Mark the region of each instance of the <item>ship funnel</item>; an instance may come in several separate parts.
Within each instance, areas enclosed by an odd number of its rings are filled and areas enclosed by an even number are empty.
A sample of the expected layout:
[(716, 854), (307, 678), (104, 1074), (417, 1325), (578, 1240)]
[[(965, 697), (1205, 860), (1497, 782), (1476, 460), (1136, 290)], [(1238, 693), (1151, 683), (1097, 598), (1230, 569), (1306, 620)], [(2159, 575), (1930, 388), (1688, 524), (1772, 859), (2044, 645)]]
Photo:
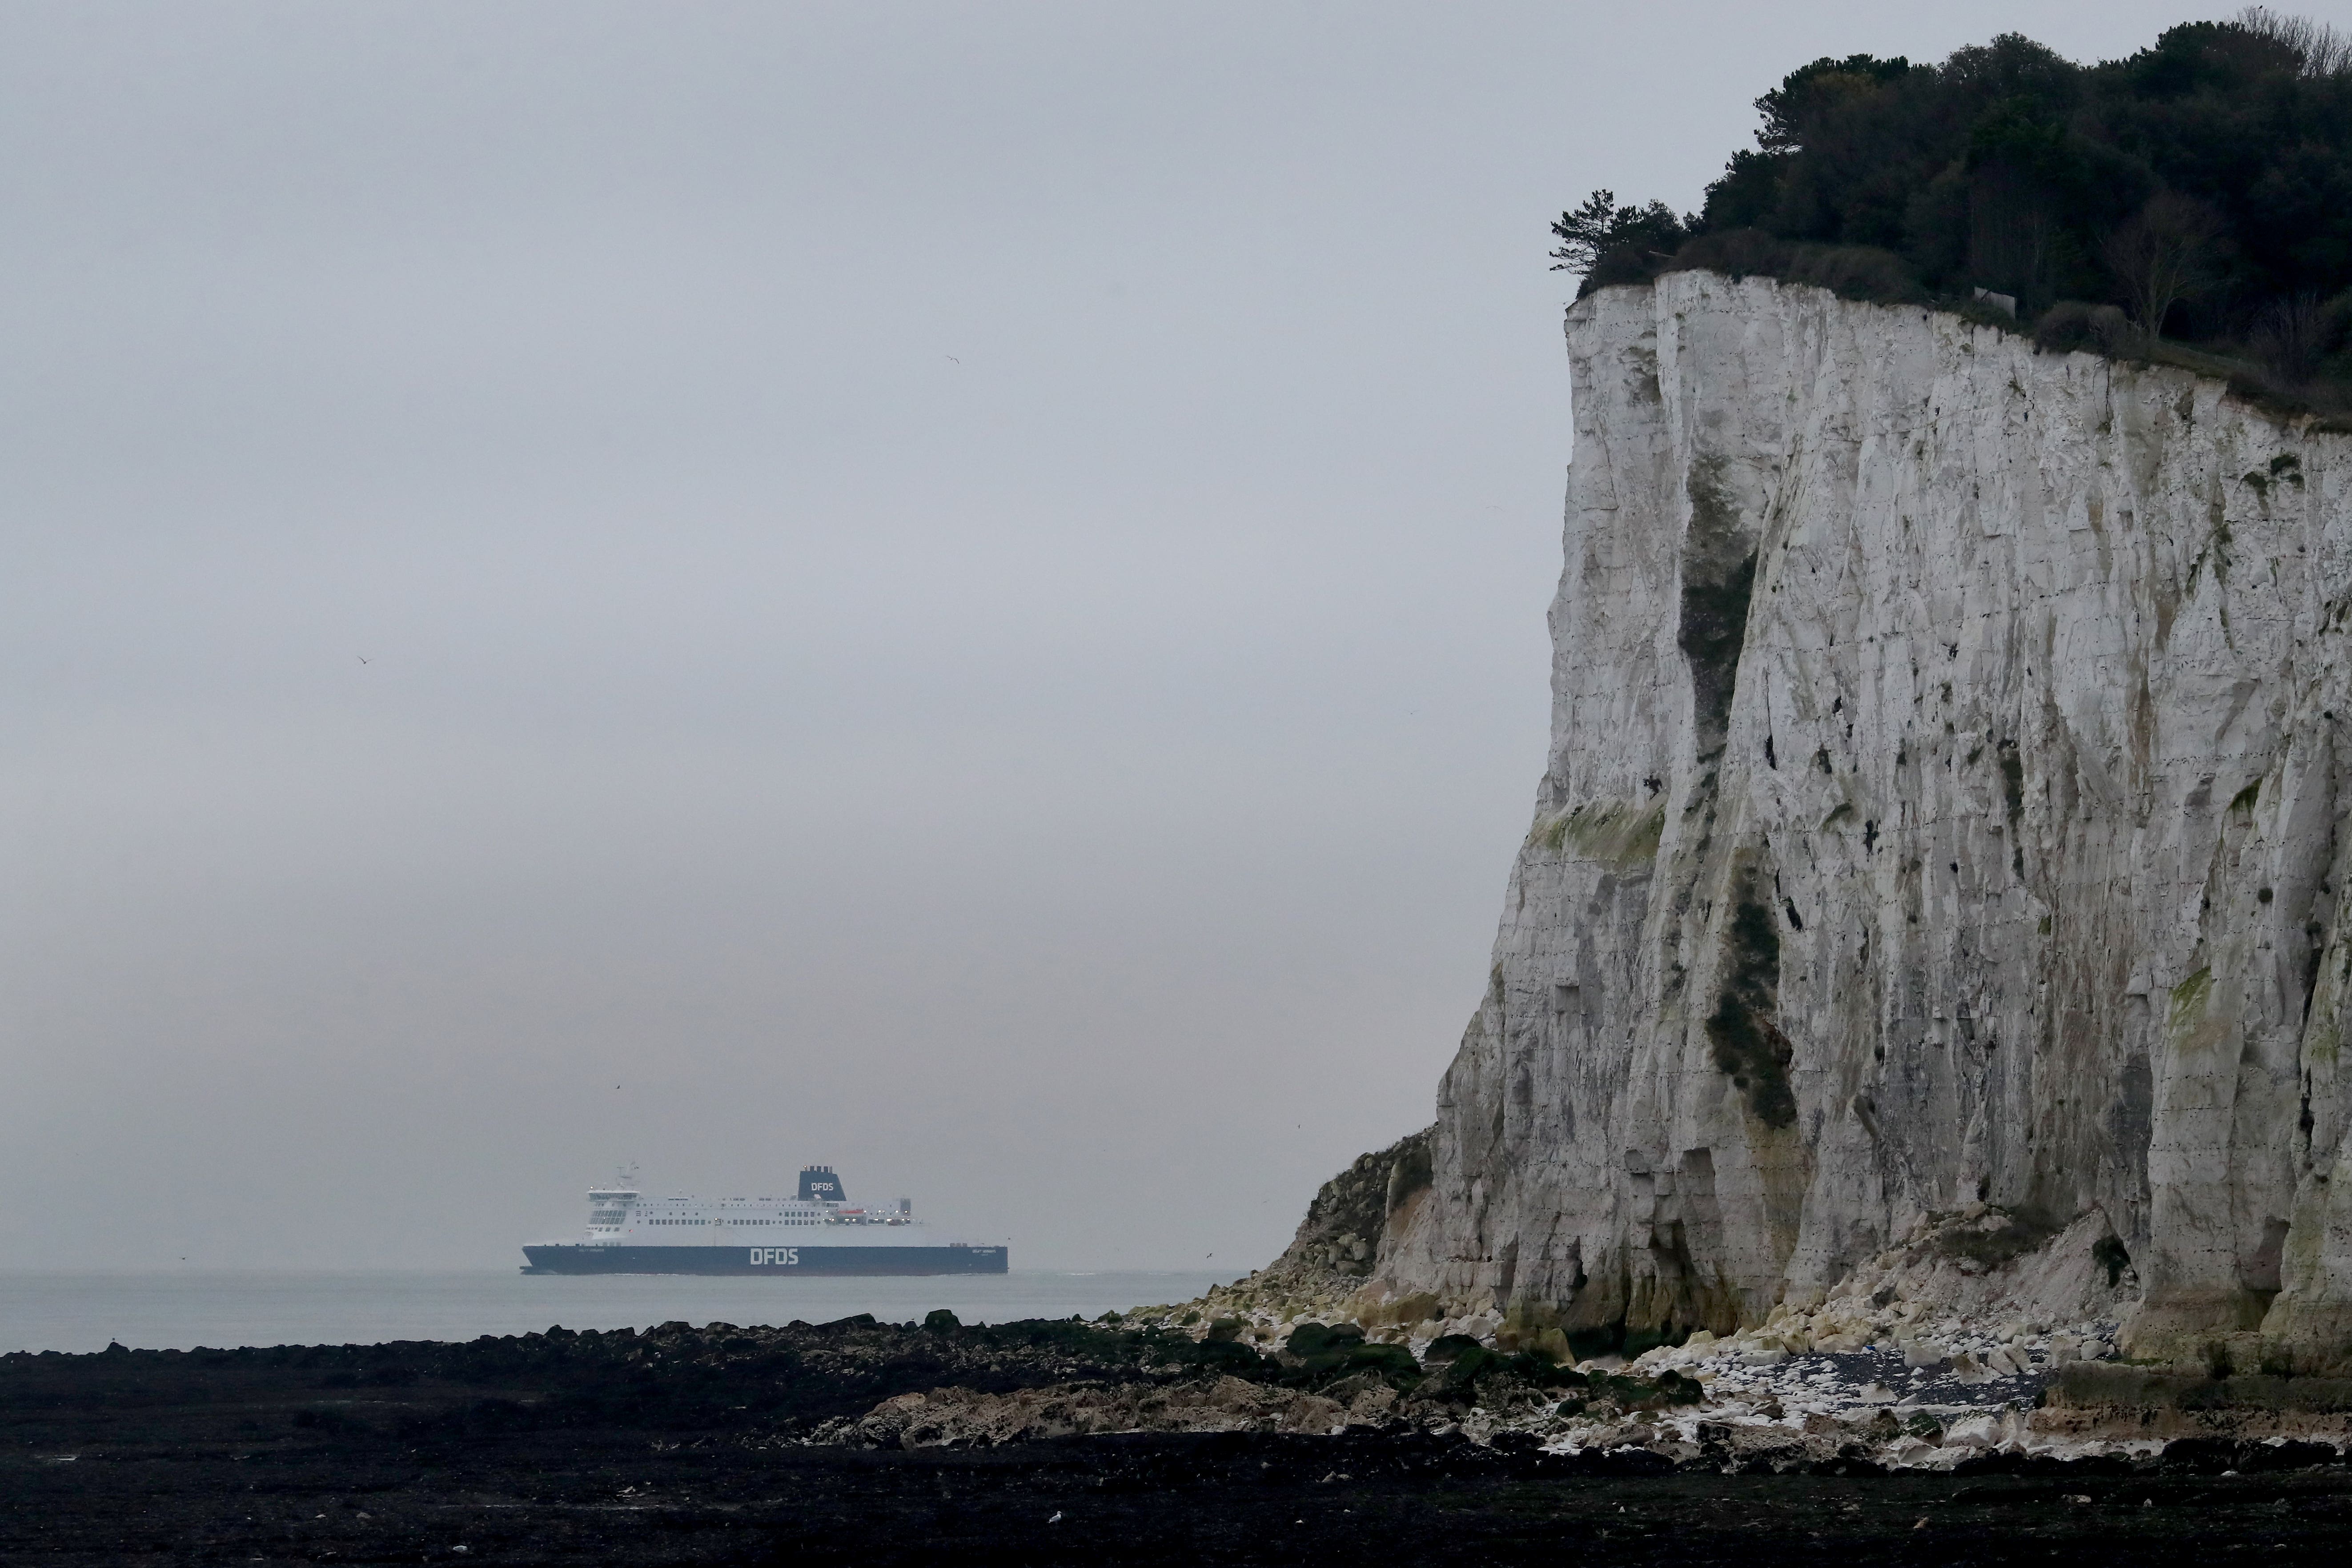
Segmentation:
[(838, 1204), (845, 1201), (845, 1195), (839, 1179), (831, 1166), (813, 1165), (803, 1169), (799, 1177), (799, 1200)]

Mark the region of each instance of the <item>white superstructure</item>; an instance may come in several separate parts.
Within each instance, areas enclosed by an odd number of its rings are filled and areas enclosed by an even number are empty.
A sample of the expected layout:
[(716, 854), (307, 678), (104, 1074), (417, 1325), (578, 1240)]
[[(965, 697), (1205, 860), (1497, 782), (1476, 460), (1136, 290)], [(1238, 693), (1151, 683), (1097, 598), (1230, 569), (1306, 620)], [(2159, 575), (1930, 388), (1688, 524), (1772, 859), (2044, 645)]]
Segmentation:
[(813, 1166), (801, 1174), (802, 1197), (742, 1196), (714, 1199), (688, 1195), (647, 1197), (629, 1181), (591, 1189), (585, 1239), (590, 1245), (708, 1247), (807, 1245), (904, 1247), (941, 1245), (912, 1217), (911, 1199), (900, 1198), (893, 1207), (871, 1210), (846, 1205), (831, 1167)]

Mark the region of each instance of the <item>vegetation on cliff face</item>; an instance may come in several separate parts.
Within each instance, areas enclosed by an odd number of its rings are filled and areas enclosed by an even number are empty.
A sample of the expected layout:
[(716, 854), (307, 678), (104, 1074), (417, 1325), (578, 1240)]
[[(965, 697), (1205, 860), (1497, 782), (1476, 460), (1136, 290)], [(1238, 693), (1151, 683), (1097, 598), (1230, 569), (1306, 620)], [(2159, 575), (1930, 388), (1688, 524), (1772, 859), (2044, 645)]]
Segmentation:
[(1601, 190), (1554, 224), (1556, 267), (1584, 273), (1583, 291), (1689, 266), (1822, 284), (1852, 297), (1985, 307), (1979, 290), (2007, 297), (2048, 347), (2147, 353), (2166, 337), (2230, 361), (2254, 390), (2336, 406), (2352, 405), (2352, 41), (2326, 27), (2253, 6), (2231, 21), (2182, 24), (2127, 58), (2082, 67), (2015, 33), (1958, 51), (1938, 66), (1864, 55), (1813, 60), (1759, 98), (1756, 148), (1737, 152), (1696, 215), (1679, 216), (1663, 203), (1623, 205)]
[(1725, 969), (1717, 1005), (1705, 1023), (1715, 1064), (1738, 1087), (1753, 1113), (1768, 1127), (1784, 1130), (1796, 1122), (1798, 1108), (1789, 1074), (1795, 1049), (1777, 1023), (1780, 939), (1774, 917), (1763, 901), (1752, 867), (1742, 875), (1726, 942)]
[(1433, 1127), (1407, 1136), (1387, 1149), (1361, 1156), (1320, 1188), (1282, 1262), (1348, 1276), (1363, 1276), (1371, 1273), (1389, 1215), (1405, 1200), (1431, 1184), (1431, 1143)]

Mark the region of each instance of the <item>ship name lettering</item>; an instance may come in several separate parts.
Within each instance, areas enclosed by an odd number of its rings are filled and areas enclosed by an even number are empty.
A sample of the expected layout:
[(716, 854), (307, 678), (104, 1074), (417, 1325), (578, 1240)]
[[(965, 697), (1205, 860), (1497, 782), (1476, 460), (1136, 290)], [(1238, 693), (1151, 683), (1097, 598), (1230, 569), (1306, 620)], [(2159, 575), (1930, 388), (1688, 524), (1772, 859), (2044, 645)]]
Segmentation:
[(750, 1248), (750, 1264), (754, 1265), (776, 1265), (792, 1266), (798, 1264), (798, 1247)]

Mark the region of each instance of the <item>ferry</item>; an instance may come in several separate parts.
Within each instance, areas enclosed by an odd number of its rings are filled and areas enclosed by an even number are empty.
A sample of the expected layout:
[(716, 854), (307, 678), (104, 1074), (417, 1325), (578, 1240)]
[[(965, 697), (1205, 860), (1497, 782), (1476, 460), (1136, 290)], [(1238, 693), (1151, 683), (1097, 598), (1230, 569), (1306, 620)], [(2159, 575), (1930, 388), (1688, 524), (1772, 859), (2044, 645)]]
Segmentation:
[(768, 1277), (1001, 1274), (1008, 1271), (1009, 1247), (943, 1239), (914, 1219), (910, 1199), (879, 1210), (852, 1205), (834, 1168), (814, 1164), (802, 1171), (796, 1197), (646, 1197), (627, 1173), (615, 1184), (588, 1191), (589, 1215), (583, 1239), (524, 1246), (524, 1275), (635, 1274), (749, 1275)]

